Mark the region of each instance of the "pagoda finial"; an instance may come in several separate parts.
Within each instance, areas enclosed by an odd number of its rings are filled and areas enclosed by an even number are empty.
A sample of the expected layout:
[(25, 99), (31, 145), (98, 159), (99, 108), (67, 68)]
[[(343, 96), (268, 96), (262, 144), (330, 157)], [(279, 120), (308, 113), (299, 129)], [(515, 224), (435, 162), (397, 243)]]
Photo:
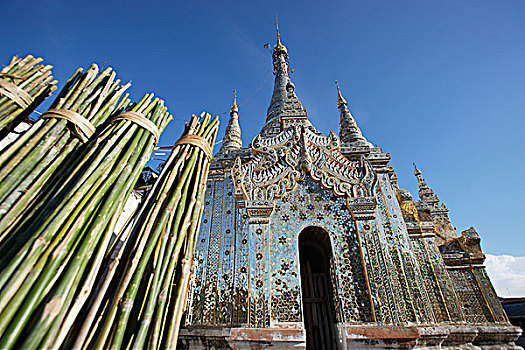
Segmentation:
[(431, 188), (428, 187), (424, 179), (423, 179), (421, 171), (418, 169), (415, 163), (413, 163), (414, 167), (414, 175), (416, 176), (418, 184), (419, 190), (419, 196), (421, 200), (423, 200), (431, 202), (438, 202), (439, 200)]
[(436, 243), (440, 245), (450, 239), (457, 238), (457, 235), (448, 215), (448, 209), (444, 203), (441, 203), (438, 197), (430, 187), (428, 187), (422, 176), (421, 172), (417, 167), (415, 163), (413, 163), (414, 167), (414, 174), (417, 178), (419, 190), (418, 193), (420, 201), (428, 206), (432, 220), (436, 224), (434, 227), (434, 231), (436, 234)]
[(421, 175), (421, 172), (417, 167), (415, 163), (415, 162), (413, 163), (414, 169), (414, 175), (417, 176)]
[(340, 130), (339, 135), (341, 142), (346, 143), (357, 143), (371, 146), (363, 135), (355, 120), (348, 109), (347, 102), (342, 95), (337, 80), (336, 85), (338, 93), (338, 105), (340, 112)]
[(280, 43), (280, 36), (278, 24), (278, 16), (276, 13), (276, 20), (275, 24), (276, 28), (277, 38), (278, 43)]
[(234, 96), (233, 103), (231, 109), (231, 113), (236, 112), (238, 112), (238, 108), (236, 100), (236, 90), (233, 90)]
[(236, 90), (234, 90), (234, 97), (233, 102), (230, 113), (230, 119), (228, 124), (226, 128), (225, 135), (223, 139), (222, 145), (219, 152), (222, 153), (228, 151), (242, 148), (241, 131), (239, 123), (239, 117), (238, 108), (236, 100)]
[(280, 33), (279, 31), (278, 18), (276, 14), (276, 21), (274, 24), (276, 27), (277, 42), (274, 48), (273, 52), (274, 56), (278, 51), (282, 51), (286, 53), (287, 53), (287, 48), (281, 43), (280, 38)]
[(347, 105), (347, 102), (342, 95), (340, 91), (340, 89), (337, 81), (336, 79), (335, 83), (338, 93), (338, 106), (340, 106), (342, 104)]

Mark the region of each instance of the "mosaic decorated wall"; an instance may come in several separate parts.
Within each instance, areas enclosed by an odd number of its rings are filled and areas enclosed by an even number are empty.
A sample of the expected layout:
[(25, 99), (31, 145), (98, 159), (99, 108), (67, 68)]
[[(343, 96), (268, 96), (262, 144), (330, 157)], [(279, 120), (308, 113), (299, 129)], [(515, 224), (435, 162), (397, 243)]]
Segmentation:
[(465, 321), (465, 317), (452, 283), (436, 245), (433, 236), (426, 236), (417, 235), (411, 237), (411, 245), (418, 261), (423, 278), (428, 281), (432, 281), (434, 283), (425, 283), (424, 286), (431, 302), (432, 311), (437, 322), (461, 322)]
[[(372, 321), (371, 311), (354, 223), (343, 198), (338, 198), (318, 184), (308, 179), (285, 197), (275, 201), (275, 207), (270, 225), (248, 223), (245, 209), (236, 207), (234, 201), (231, 176), (227, 175), (209, 180), (203, 218), (213, 218), (203, 220), (197, 248), (197, 265), (192, 283), (191, 305), (186, 324), (197, 325), (231, 326), (243, 324), (264, 327), (272, 323), (300, 322), (302, 317), (301, 310), (300, 279), (297, 245), (298, 234), (307, 226), (317, 226), (326, 230), (330, 236), (335, 265), (334, 270), (334, 290), (340, 290), (338, 310), (347, 322)], [(248, 302), (248, 291), (253, 298)]]
[(332, 246), (335, 279), (333, 289), (340, 292), (334, 298), (337, 304), (338, 317), (346, 322), (363, 322), (372, 321), (371, 310), (356, 231), (356, 227), (344, 199), (336, 196), (330, 191), (324, 189), (318, 184), (307, 178), (293, 191), (275, 202), (275, 207), (270, 226), (271, 236), (270, 240), (271, 316), (272, 322), (301, 322), (300, 270), (298, 255), (298, 237), (301, 231), (310, 226), (316, 226), (325, 230), (329, 235)]
[[(388, 165), (389, 157), (380, 148), (350, 147), (348, 156), (341, 153), (340, 139), (332, 132), (326, 137), (307, 124), (305, 118), (300, 118), (275, 136), (257, 135), (250, 148), (232, 152), (220, 152), (212, 166), (207, 188), (202, 225), (199, 235), (186, 325), (192, 327), (245, 327), (264, 328), (294, 324), (299, 325), (303, 322), (298, 242), (299, 234), (309, 226), (324, 230), (329, 237), (333, 259), (330, 268), (333, 294), (337, 321), (343, 323), (370, 323), (390, 325), (429, 324), (440, 322), (498, 322), (504, 318), (501, 306), (483, 269), (448, 269), (436, 242), (432, 212), (437, 205), (444, 214), (448, 213), (422, 179), (418, 181), (424, 188), (426, 202), (416, 205), (409, 195), (398, 189), (393, 168)], [(459, 242), (451, 243), (452, 256), (472, 251), (471, 257), (485, 258), (479, 247), (479, 236), (471, 231)], [(447, 235), (439, 238), (447, 242)]]
[(466, 321), (470, 323), (501, 323), (508, 322), (507, 318), (487, 275), (486, 274), (484, 267), (463, 267), (459, 268), (450, 268), (448, 272), (454, 284), (455, 289), (465, 314)]
[(191, 305), (185, 323), (192, 326), (235, 326), (268, 327), (275, 324), (301, 322), (300, 268), (298, 254), (298, 234), (309, 226), (321, 227), (329, 234), (333, 253), (333, 290), (338, 292), (334, 297), (339, 321), (348, 323), (373, 322), (385, 324), (420, 323), (459, 320), (463, 317), (442, 260), (433, 239), (410, 239), (393, 189), (387, 174), (379, 174), (374, 194), (378, 204), (375, 210), (375, 217), (367, 220), (355, 220), (344, 197), (336, 196), (333, 191), (324, 189), (318, 182), (306, 178), (283, 197), (273, 201), (273, 210), (269, 223), (250, 223), (246, 210), (236, 202), (231, 175), (227, 172), (210, 178), (206, 194), (204, 214), (196, 254), (197, 262), (192, 281)]
[(231, 177), (218, 176), (209, 178), (205, 199), (203, 217), (196, 250), (196, 265), (192, 280), (191, 307), (187, 317), (188, 323), (199, 325), (240, 325), (248, 323), (248, 295), (249, 241), (245, 211), (236, 208)]
[(433, 319), (427, 308), (429, 298), (421, 287), (423, 283), (415, 258), (411, 249), (407, 231), (403, 221), (401, 212), (387, 174), (379, 174), (378, 186), (375, 187), (375, 195), (378, 202), (377, 211), (377, 220), (362, 221), (363, 235), (369, 256), (370, 271), (374, 274), (373, 288), (377, 288), (377, 300), (376, 317), (378, 322), (388, 324), (396, 324), (410, 322), (431, 322)]
[(473, 323), (506, 323), (508, 320), (490, 280), (487, 275), (484, 264), (485, 256), (481, 249), (480, 243), (481, 239), (473, 227), (462, 232), (461, 236), (456, 237), (439, 246), (439, 250), (440, 254), (443, 258), (460, 306), (463, 311), (466, 322)]

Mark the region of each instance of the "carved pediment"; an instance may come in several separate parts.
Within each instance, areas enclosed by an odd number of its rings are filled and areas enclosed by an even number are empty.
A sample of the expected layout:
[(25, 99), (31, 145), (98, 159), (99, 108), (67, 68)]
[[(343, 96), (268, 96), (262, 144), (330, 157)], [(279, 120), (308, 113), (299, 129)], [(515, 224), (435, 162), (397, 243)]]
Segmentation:
[(363, 158), (359, 161), (351, 161), (342, 154), (339, 138), (332, 130), (328, 136), (322, 135), (300, 125), (293, 125), (274, 137), (264, 137), (260, 134), (256, 136), (252, 143), (253, 159), (243, 165), (241, 159), (237, 158), (232, 168), (232, 174), (236, 190), (236, 195), (239, 199), (250, 200), (270, 200), (281, 197), (291, 190), (308, 175), (316, 182), (320, 182), (323, 187), (332, 190), (337, 196), (356, 197), (370, 197), (377, 177), (370, 163)]

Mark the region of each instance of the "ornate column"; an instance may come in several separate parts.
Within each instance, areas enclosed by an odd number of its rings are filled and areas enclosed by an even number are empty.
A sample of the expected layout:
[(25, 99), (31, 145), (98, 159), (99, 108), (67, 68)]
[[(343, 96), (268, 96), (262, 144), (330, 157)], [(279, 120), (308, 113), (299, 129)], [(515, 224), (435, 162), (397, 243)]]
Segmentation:
[(270, 296), (269, 273), (270, 269), (269, 252), (269, 238), (270, 234), (269, 229), (270, 217), (274, 209), (274, 201), (269, 201), (247, 200), (245, 203), (246, 210), (248, 217), (249, 242), (250, 246), (249, 296), (249, 318), (248, 322), (250, 326), (260, 328), (269, 327), (270, 323), (270, 314), (269, 310), (270, 300)]

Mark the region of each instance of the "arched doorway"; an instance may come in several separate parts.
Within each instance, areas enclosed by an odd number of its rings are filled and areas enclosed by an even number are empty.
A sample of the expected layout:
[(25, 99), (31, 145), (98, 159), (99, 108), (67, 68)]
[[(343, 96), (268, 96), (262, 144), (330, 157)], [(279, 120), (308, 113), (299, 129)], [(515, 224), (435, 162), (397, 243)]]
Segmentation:
[(326, 231), (318, 227), (311, 226), (304, 229), (299, 235), (299, 250), (303, 312), (306, 331), (307, 345), (306, 349), (339, 349), (336, 328), (336, 311), (334, 300), (334, 296), (333, 285), (331, 281), (330, 269), (333, 259), (329, 235)]

